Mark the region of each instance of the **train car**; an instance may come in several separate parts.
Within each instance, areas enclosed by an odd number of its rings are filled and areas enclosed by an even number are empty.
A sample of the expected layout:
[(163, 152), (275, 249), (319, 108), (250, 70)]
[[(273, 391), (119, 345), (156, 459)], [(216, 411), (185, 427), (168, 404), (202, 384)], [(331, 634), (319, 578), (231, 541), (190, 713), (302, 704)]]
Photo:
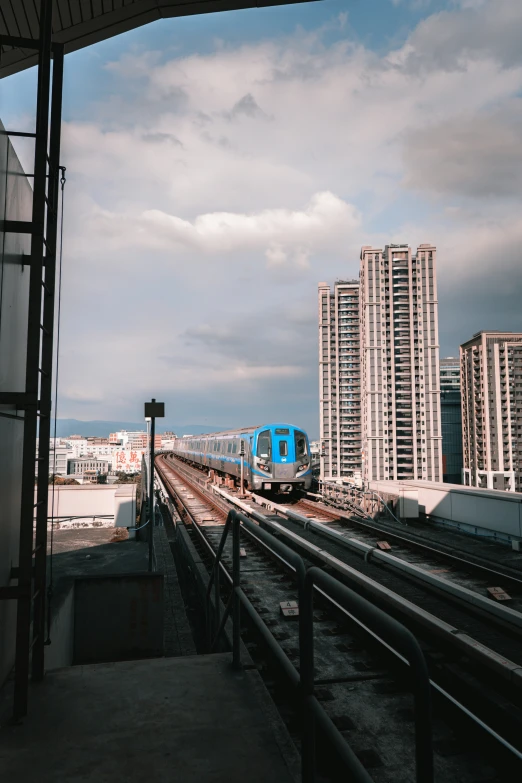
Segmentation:
[(310, 489), (312, 479), (310, 446), (307, 434), (301, 429), (284, 422), (229, 431), (175, 439), (173, 453), (184, 460), (215, 471), (219, 474), (240, 478), (242, 446), (244, 451), (244, 476), (245, 486), (252, 490), (265, 490), (271, 492), (287, 492), (297, 489)]

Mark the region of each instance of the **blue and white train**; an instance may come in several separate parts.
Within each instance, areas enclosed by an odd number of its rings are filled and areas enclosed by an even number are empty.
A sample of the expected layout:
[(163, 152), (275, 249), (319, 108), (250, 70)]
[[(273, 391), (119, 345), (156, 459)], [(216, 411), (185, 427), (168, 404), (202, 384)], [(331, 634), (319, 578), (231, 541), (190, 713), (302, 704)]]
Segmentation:
[(229, 431), (175, 439), (173, 451), (175, 455), (187, 461), (213, 470), (222, 475), (232, 476), (236, 479), (240, 480), (241, 452), (242, 443), (244, 452), (244, 484), (248, 489), (286, 492), (296, 489), (309, 489), (312, 481), (310, 446), (307, 434), (295, 426), (283, 423), (276, 423)]

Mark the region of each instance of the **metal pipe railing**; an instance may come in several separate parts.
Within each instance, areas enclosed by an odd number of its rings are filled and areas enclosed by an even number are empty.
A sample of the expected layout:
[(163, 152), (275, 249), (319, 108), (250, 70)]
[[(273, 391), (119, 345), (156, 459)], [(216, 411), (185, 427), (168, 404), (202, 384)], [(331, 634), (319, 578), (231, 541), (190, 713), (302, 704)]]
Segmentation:
[[(233, 520), (232, 512), (230, 512), (226, 520), (224, 528), (217, 551), (214, 557), (214, 562), (207, 587), (205, 602), (206, 616), (206, 627), (207, 645), (210, 650), (214, 649), (218, 641), (219, 635), (224, 627), (229, 612), (226, 612), (222, 622), (220, 622), (219, 616), (220, 610), (219, 605), (220, 595), (219, 582), (220, 564), (223, 551)], [(215, 624), (218, 629), (213, 642), (211, 638), (210, 595), (214, 581), (216, 582), (215, 593)]]
[(307, 638), (304, 645), (311, 658), (302, 672), (305, 679), (303, 688), (306, 694), (313, 697), (314, 678), (313, 655), (313, 596), (314, 588), (320, 588), (331, 598), (362, 622), (402, 655), (408, 662), (413, 687), (415, 718), (416, 778), (419, 783), (431, 783), (433, 779), (433, 759), (431, 725), (431, 689), (427, 665), (419, 644), (411, 632), (394, 618), (319, 568), (313, 566), (307, 572), (305, 578), (305, 610), (301, 615), (301, 623), (305, 628), (304, 634)]
[[(304, 783), (314, 783), (316, 770), (315, 730), (318, 724), (354, 783), (371, 783), (370, 776), (328, 715), (314, 694), (314, 653), (313, 600), (314, 590), (319, 590), (380, 636), (384, 642), (395, 648), (409, 664), (410, 677), (414, 698), (416, 779), (417, 783), (433, 783), (433, 762), (430, 681), (426, 663), (418, 642), (409, 630), (393, 618), (345, 585), (317, 567), (306, 568), (300, 555), (244, 515), (234, 509), (229, 512), (215, 558), (206, 593), (207, 630), (210, 630), (210, 597), (214, 580), (219, 578), (220, 563), (226, 541), (231, 527), (233, 536), (232, 547), (233, 560), (232, 591), (224, 613), (217, 623), (217, 630), (213, 640), (209, 639), (209, 650), (215, 649), (231, 611), (233, 622), (232, 656), (235, 669), (241, 667), (241, 641), (240, 637), (241, 607), (242, 605), (291, 683), (298, 689), (303, 709), (303, 734), (301, 744), (301, 778)], [(299, 601), (299, 642), (300, 668), (299, 673), (268, 628), (241, 587), (240, 558), (240, 538), (242, 529), (254, 536), (295, 570)]]

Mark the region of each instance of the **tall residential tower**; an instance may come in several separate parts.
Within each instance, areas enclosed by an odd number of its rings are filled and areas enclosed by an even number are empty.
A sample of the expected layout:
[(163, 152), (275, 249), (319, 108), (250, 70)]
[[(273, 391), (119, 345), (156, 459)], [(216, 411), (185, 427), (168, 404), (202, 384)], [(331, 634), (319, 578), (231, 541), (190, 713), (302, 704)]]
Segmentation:
[(359, 280), (336, 281), (332, 292), (327, 283), (319, 283), (318, 292), (319, 324), (319, 377), (321, 453), (320, 464), (320, 477), (328, 479), (359, 478), (361, 471), (360, 355), (359, 314)]
[(362, 246), (360, 258), (360, 305), (362, 408), (362, 464), (364, 481), (384, 479), (397, 480), (419, 480), (442, 481), (442, 456), (440, 400), (438, 324), (436, 272), (436, 247), (422, 243), (414, 256), (409, 245), (387, 245), (384, 249)]
[(462, 426), (464, 453), (463, 481), (466, 485), (521, 492), (522, 488), (522, 333), (491, 331), (481, 331), (460, 347), (462, 398)]

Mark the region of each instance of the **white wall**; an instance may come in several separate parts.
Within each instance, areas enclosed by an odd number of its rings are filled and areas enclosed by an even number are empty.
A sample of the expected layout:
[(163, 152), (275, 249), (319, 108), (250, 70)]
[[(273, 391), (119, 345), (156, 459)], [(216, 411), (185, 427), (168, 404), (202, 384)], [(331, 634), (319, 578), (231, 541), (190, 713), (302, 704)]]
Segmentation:
[(62, 604), (54, 615), (50, 628), (51, 645), (45, 648), (45, 667), (46, 671), (67, 667), (72, 665), (73, 659), (74, 635), (74, 584), (71, 584), (70, 588)]
[[(120, 509), (121, 503), (135, 504), (136, 485), (119, 485), (115, 484), (103, 485), (83, 484), (85, 485), (58, 485), (54, 487), (54, 517), (58, 522), (60, 518), (85, 517), (76, 521), (82, 524), (103, 517), (115, 518), (119, 516), (121, 520), (132, 518), (130, 510), (123, 513)], [(53, 513), (53, 496), (52, 487), (50, 487), (48, 509), (49, 518)], [(118, 523), (121, 527), (134, 525), (134, 520), (128, 524)], [(111, 520), (107, 520), (107, 524), (115, 524)]]
[(445, 520), (468, 527), (475, 527), (481, 532), (491, 531), (495, 533), (516, 538), (522, 538), (522, 494), (497, 490), (487, 490), (444, 483), (419, 481), (415, 482), (382, 481), (369, 483), (369, 488), (381, 494), (390, 494), (398, 496), (403, 489), (417, 492), (419, 505), (424, 507), (426, 514), (441, 520)]
[[(25, 392), (25, 370), (28, 309), (30, 236), (26, 234), (2, 233), (0, 224), (0, 352), (0, 392)], [(16, 414), (14, 407), (3, 405), (0, 409), (6, 416), (0, 416), (0, 587), (16, 585), (10, 578), (11, 567), (18, 564), (22, 458), (24, 423), (19, 419), (7, 417)], [(31, 221), (32, 191), (7, 136), (0, 134), (0, 221), (8, 220)], [(16, 601), (0, 600), (0, 685), (4, 681), (14, 663), (16, 618)]]
[[(118, 486), (116, 491), (114, 500), (115, 514), (115, 527), (122, 527), (131, 528), (136, 526), (136, 495), (137, 485), (132, 484)], [(135, 537), (134, 530), (129, 537)]]

